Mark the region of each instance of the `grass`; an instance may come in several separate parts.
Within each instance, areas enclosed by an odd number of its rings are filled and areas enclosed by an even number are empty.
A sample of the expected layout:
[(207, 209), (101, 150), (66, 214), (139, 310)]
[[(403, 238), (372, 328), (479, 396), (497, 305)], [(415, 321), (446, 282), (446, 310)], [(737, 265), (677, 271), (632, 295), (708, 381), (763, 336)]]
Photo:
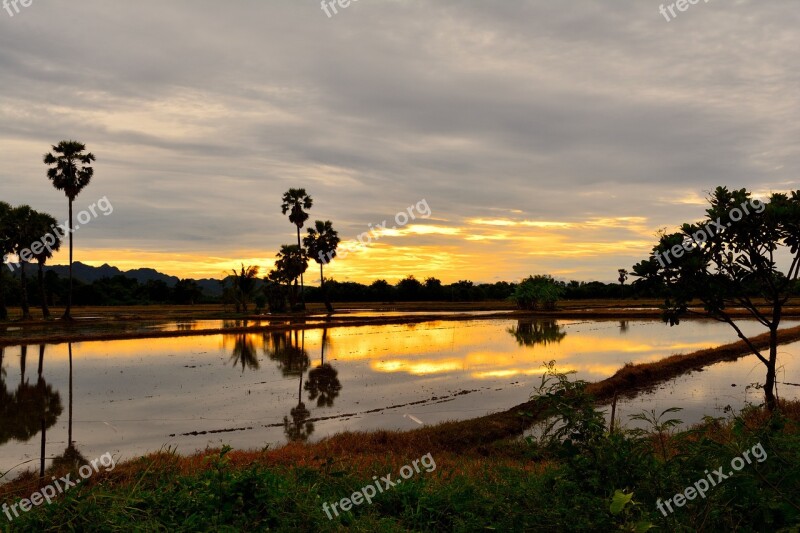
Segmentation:
[[(678, 433), (661, 423), (645, 432), (613, 432), (590, 426), (592, 414), (576, 404), (559, 410), (558, 415), (585, 414), (567, 440), (505, 440), (456, 453), (445, 447), (428, 448), (435, 461), (435, 470), (421, 472), (376, 496), (371, 505), (363, 504), (329, 521), (321, 504), (336, 502), (389, 473), (395, 481), (401, 468), (421, 455), (378, 445), (381, 434), (350, 434), (348, 446), (334, 450), (323, 443), (308, 446), (293, 444), (276, 450), (252, 451), (212, 450), (186, 458), (165, 451), (117, 465), (113, 472), (101, 473), (48, 506), (26, 513), (5, 526), (7, 531), (334, 531), (346, 529), (357, 531), (590, 531), (635, 530), (650, 525), (666, 531), (786, 531), (800, 523), (800, 403), (784, 403), (782, 416), (771, 417), (756, 408), (726, 420), (713, 420)], [(753, 463), (709, 491), (707, 498), (695, 500), (666, 518), (657, 510), (655, 501), (672, 497), (716, 467), (726, 464), (756, 443), (761, 443), (769, 456), (763, 463)], [(1, 487), (0, 501), (13, 502), (37, 489), (36, 479), (29, 477)], [(611, 512), (615, 494), (628, 494), (631, 502)]]

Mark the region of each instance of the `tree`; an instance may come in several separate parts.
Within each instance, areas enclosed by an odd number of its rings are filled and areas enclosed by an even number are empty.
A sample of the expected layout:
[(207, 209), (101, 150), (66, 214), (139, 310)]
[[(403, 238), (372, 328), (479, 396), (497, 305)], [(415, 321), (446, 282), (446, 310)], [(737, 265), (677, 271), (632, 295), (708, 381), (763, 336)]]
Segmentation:
[(43, 159), (44, 163), (49, 166), (47, 175), (56, 189), (64, 192), (68, 199), (69, 225), (69, 285), (66, 308), (62, 319), (71, 320), (73, 276), (73, 203), (78, 194), (89, 184), (94, 173), (94, 168), (88, 165), (96, 160), (95, 156), (91, 153), (86, 153), (84, 144), (77, 141), (65, 140), (56, 145), (52, 146), (53, 152), (46, 154)]
[(530, 276), (518, 285), (511, 297), (521, 309), (530, 310), (536, 310), (541, 302), (545, 310), (553, 310), (557, 302), (564, 295), (565, 288), (549, 275), (538, 275), (536, 276)]
[(618, 269), (618, 280), (621, 286), (621, 298), (624, 299), (624, 285), (626, 281), (628, 278), (628, 271), (625, 269)]
[[(313, 200), (302, 187), (301, 189), (290, 189), (283, 195), (281, 208), (284, 215), (289, 214), (289, 219), (297, 228), (297, 244), (298, 248), (302, 248), (300, 231), (309, 216), (304, 210), (310, 209), (313, 205)], [(305, 309), (303, 272), (300, 274), (301, 290), (301, 298)]]
[(246, 267), (242, 264), (239, 273), (234, 268), (232, 271), (234, 278), (234, 295), (236, 310), (237, 314), (240, 310), (244, 313), (248, 313), (248, 302), (253, 293), (256, 285), (259, 269), (257, 266), (250, 266)]
[(27, 265), (33, 257), (31, 253), (31, 247), (36, 238), (36, 224), (38, 213), (25, 204), (12, 209), (9, 215), (10, 231), (10, 236), (12, 240), (13, 252), (18, 256), (20, 272), (22, 320), (30, 320), (31, 316), (28, 302)]
[[(47, 294), (45, 283), (44, 265), (48, 259), (52, 258), (54, 252), (59, 250), (62, 242), (61, 235), (54, 228), (57, 223), (56, 219), (50, 215), (45, 213), (36, 213), (33, 222), (34, 226), (33, 233), (38, 243), (31, 245), (32, 254), (38, 264), (38, 269), (37, 278), (40, 291), (41, 306), (44, 319), (49, 319), (51, 315), (49, 310)], [(47, 243), (46, 247), (40, 243)]]
[(329, 263), (336, 255), (340, 239), (337, 232), (333, 229), (331, 221), (321, 221), (317, 220), (315, 223), (315, 228), (308, 228), (308, 235), (302, 240), (308, 256), (314, 259), (320, 266), (320, 286), (328, 313), (333, 313), (334, 311), (326, 290), (323, 272), (323, 265)]
[(5, 202), (0, 202), (0, 257), (2, 257), (2, 261), (0, 264), (0, 320), (8, 320), (8, 311), (5, 302), (5, 269), (8, 254), (13, 253), (13, 247), (12, 238), (10, 234), (9, 217), (12, 209), (11, 205)]
[[(288, 280), (290, 284), (294, 280), (294, 287), (297, 288), (296, 280), (307, 270), (308, 264), (308, 259), (304, 249), (302, 247), (293, 245), (282, 245), (280, 251), (276, 254), (275, 271), (274, 278), (279, 279)], [(297, 295), (290, 291), (292, 311), (296, 308)]]
[[(710, 206), (703, 221), (683, 224), (678, 232), (672, 234), (662, 233), (650, 257), (633, 267), (633, 275), (638, 277), (636, 284), (662, 286), (667, 295), (663, 318), (673, 326), (679, 324), (682, 316), (692, 313), (701, 314), (690, 309), (689, 305), (693, 298), (703, 303), (705, 314), (730, 325), (758, 359), (765, 365), (767, 372), (764, 387), (765, 403), (770, 412), (776, 408), (775, 387), (778, 335), (782, 314), (800, 272), (800, 190), (788, 194), (774, 193), (766, 204), (753, 198), (746, 189), (734, 190), (719, 186), (708, 198)], [(733, 319), (731, 311), (734, 307), (742, 308), (769, 330), (769, 354), (763, 354), (745, 335)], [(778, 270), (778, 260), (790, 263), (785, 275)]]

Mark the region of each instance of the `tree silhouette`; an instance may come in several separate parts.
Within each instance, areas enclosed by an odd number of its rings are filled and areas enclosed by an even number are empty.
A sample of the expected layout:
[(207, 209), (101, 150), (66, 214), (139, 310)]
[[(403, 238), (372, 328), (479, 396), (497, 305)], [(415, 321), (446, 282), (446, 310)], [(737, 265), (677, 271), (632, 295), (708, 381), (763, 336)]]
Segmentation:
[(237, 313), (241, 312), (248, 313), (248, 302), (254, 292), (257, 280), (259, 269), (257, 266), (250, 266), (246, 267), (242, 264), (239, 273), (234, 268), (232, 271), (234, 278), (234, 298)]
[[(297, 247), (302, 249), (300, 231), (306, 221), (309, 217), (305, 210), (309, 210), (313, 205), (313, 199), (306, 193), (305, 189), (295, 189), (291, 188), (283, 195), (281, 209), (283, 215), (289, 214), (289, 221), (297, 227)], [(304, 289), (303, 270), (300, 274), (302, 307), (305, 308)]]
[(89, 184), (94, 173), (94, 168), (88, 165), (96, 160), (95, 156), (91, 153), (86, 153), (84, 144), (77, 141), (65, 140), (52, 147), (53, 152), (46, 154), (43, 159), (44, 163), (50, 167), (47, 171), (47, 175), (56, 189), (64, 192), (68, 199), (69, 247), (69, 287), (66, 308), (62, 319), (71, 320), (73, 277), (73, 202), (80, 192)]
[(51, 317), (47, 301), (47, 292), (45, 286), (44, 266), (47, 260), (52, 258), (54, 252), (59, 250), (61, 245), (61, 235), (53, 229), (57, 222), (55, 218), (48, 214), (44, 213), (36, 213), (34, 220), (34, 234), (37, 241), (46, 242), (48, 234), (54, 242), (47, 247), (31, 247), (32, 253), (38, 264), (37, 278), (40, 291), (41, 306), (44, 320)]
[(35, 229), (38, 213), (25, 204), (12, 209), (8, 217), (13, 248), (13, 252), (18, 256), (20, 268), (21, 298), (22, 320), (31, 320), (31, 315), (28, 301), (27, 278), (27, 265), (32, 257), (30, 254), (30, 248), (32, 243), (35, 239), (36, 230)]
[(621, 299), (624, 299), (624, 285), (626, 281), (628, 278), (628, 271), (625, 269), (618, 269), (618, 280), (621, 286)]
[[(775, 392), (778, 332), (784, 309), (800, 274), (800, 189), (789, 194), (773, 193), (767, 203), (752, 199), (747, 189), (733, 190), (718, 186), (708, 199), (710, 205), (702, 222), (683, 224), (679, 232), (671, 234), (663, 233), (649, 258), (633, 266), (633, 275), (639, 278), (634, 284), (645, 288), (654, 287), (664, 289), (667, 294), (663, 318), (672, 325), (678, 325), (682, 316), (690, 313), (689, 304), (693, 299), (703, 303), (705, 314), (730, 325), (767, 369), (764, 389), (766, 406), (771, 411), (777, 407)], [(769, 331), (769, 353), (765, 354), (753, 345), (734, 320), (731, 308), (743, 308)], [(777, 269), (777, 258), (785, 255), (791, 262), (785, 274)]]
[(295, 292), (289, 291), (292, 310), (294, 310), (297, 298), (296, 291), (297, 286), (296, 279), (306, 271), (308, 266), (308, 258), (303, 248), (295, 245), (282, 245), (280, 250), (276, 255), (277, 259), (275, 263), (274, 269), (270, 274), (270, 279), (287, 281), (289, 287), (291, 288), (291, 282), (294, 281)]
[(302, 240), (308, 256), (315, 260), (320, 266), (320, 287), (323, 293), (326, 308), (329, 313), (333, 313), (334, 311), (326, 290), (323, 271), (323, 266), (336, 257), (338, 247), (340, 240), (338, 233), (333, 229), (331, 221), (321, 221), (317, 220), (315, 223), (315, 228), (308, 228), (308, 235)]
[(235, 335), (223, 335), (223, 346), (227, 346), (227, 342), (232, 339), (234, 344), (230, 359), (233, 363), (234, 367), (241, 365), (243, 374), (246, 368), (253, 370), (258, 370), (260, 366), (258, 360), (256, 347), (250, 335), (246, 334), (237, 334)]
[(321, 344), (321, 356), (320, 365), (309, 372), (309, 378), (305, 385), (305, 389), (309, 394), (309, 401), (317, 400), (317, 407), (332, 407), (335, 399), (343, 387), (338, 379), (338, 371), (333, 368), (330, 364), (326, 364), (324, 360), (325, 349), (328, 344), (327, 332), (327, 328), (324, 328)]
[(5, 269), (8, 254), (13, 253), (13, 242), (9, 225), (9, 217), (12, 209), (11, 205), (5, 202), (0, 202), (0, 256), (3, 260), (0, 264), (0, 320), (8, 320), (8, 312), (5, 301)]

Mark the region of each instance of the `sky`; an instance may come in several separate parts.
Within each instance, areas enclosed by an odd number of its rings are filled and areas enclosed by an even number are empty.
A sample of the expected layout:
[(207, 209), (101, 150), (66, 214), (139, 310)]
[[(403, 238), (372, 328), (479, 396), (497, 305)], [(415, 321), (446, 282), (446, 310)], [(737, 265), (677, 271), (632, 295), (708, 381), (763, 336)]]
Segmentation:
[[(628, 268), (647, 256), (660, 230), (703, 218), (706, 195), (718, 185), (752, 190), (757, 197), (796, 188), (800, 163), (800, 20), (796, 0), (704, 0), (672, 15), (660, 13), (661, 0), (494, 0), (358, 0), (328, 16), (318, 1), (55, 1), (36, 0), (0, 12), (0, 201), (27, 205), (65, 220), (67, 199), (50, 185), (41, 156), (62, 139), (79, 139), (97, 157), (93, 182), (76, 198), (76, 214), (105, 197), (114, 213), (95, 216), (75, 232), (75, 260), (94, 265), (111, 264), (124, 270), (147, 266), (178, 277), (220, 277), (240, 263), (258, 265), (265, 275), (281, 245), (296, 242), (296, 230), (279, 208), (286, 189), (304, 187), (315, 201), (309, 219), (332, 220), (348, 253), (326, 267), (325, 275), (343, 281), (397, 280), (409, 275), (481, 282), (512, 281), (544, 272), (561, 279), (616, 281), (618, 268)], [(372, 232), (370, 244), (358, 245), (358, 236), (386, 221), (386, 229)], [(66, 264), (67, 254), (60, 252), (52, 262)]]

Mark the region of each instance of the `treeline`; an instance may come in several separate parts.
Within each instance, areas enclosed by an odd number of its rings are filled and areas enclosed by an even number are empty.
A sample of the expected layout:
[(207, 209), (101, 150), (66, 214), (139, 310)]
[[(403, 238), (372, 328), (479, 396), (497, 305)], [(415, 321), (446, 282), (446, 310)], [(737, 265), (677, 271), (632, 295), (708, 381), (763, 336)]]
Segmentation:
[[(73, 279), (73, 304), (84, 306), (114, 306), (164, 304), (191, 305), (201, 303), (219, 303), (221, 298), (206, 296), (194, 280), (184, 279), (171, 286), (161, 280), (150, 280), (143, 283), (125, 276), (119, 275), (108, 278), (103, 278), (88, 284), (78, 279)], [(33, 307), (42, 307), (42, 298), (49, 307), (63, 307), (67, 301), (69, 292), (69, 279), (60, 277), (54, 271), (45, 271), (43, 278), (44, 291), (40, 290), (38, 280), (27, 278), (29, 304)], [(4, 270), (1, 275), (5, 286), (7, 304), (20, 307), (23, 297), (22, 282), (19, 276), (12, 276)]]

